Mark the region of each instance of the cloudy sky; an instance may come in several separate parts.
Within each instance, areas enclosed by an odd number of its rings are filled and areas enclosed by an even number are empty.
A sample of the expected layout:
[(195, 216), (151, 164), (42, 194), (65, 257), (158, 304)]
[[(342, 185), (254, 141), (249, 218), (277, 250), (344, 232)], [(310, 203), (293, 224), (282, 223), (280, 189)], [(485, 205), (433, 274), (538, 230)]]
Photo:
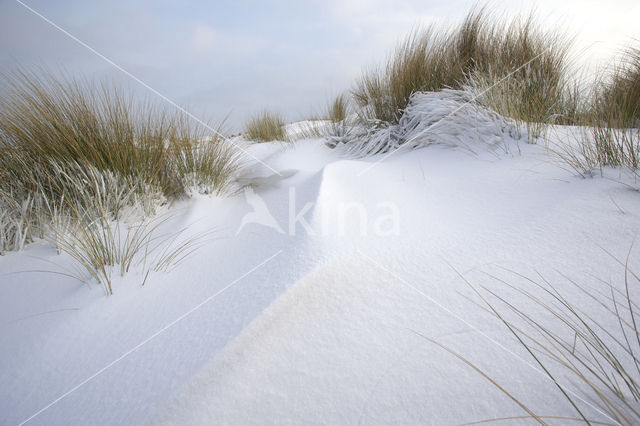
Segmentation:
[[(187, 107), (203, 119), (216, 121), (228, 116), (228, 130), (239, 130), (247, 117), (266, 108), (280, 111), (289, 120), (301, 119), (321, 110), (329, 98), (350, 87), (363, 68), (381, 62), (396, 43), (414, 27), (435, 22), (449, 23), (459, 21), (476, 1), (385, 0), (264, 1), (242, 0), (229, 1), (127, 0), (96, 1), (78, 0), (20, 0), (0, 0), (0, 68), (40, 66), (92, 77), (118, 79), (142, 93), (146, 91), (109, 64), (25, 7), (30, 7), (169, 98)], [(565, 28), (577, 38), (576, 58), (579, 62), (604, 62), (614, 50), (634, 37), (640, 40), (640, 3), (636, 0), (571, 0), (509, 1), (497, 0), (490, 3), (491, 10), (508, 15), (535, 9), (540, 25)]]

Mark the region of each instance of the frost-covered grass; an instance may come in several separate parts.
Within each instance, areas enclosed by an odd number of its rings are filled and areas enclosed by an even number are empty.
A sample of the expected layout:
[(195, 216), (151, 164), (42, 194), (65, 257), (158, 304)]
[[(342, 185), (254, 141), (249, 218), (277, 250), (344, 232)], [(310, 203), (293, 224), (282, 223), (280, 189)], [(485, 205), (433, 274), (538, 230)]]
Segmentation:
[(366, 72), (356, 84), (353, 95), (367, 121), (375, 126), (397, 125), (414, 92), (437, 91), (447, 88), (460, 89), (469, 85), (480, 102), (502, 115), (527, 125), (530, 135), (535, 136), (540, 134), (540, 125), (551, 121), (555, 114), (563, 109), (563, 102), (567, 80), (567, 56), (570, 43), (563, 34), (539, 30), (531, 16), (525, 19), (515, 19), (509, 22), (488, 15), (484, 9), (473, 9), (460, 25), (447, 28), (433, 26), (412, 32), (397, 48), (384, 67)]
[(324, 137), (324, 130), (327, 124), (327, 121), (323, 119), (315, 117), (311, 117), (307, 119), (287, 124), (284, 126), (286, 137), (284, 138), (288, 141), (296, 141), (306, 139), (312, 139)]
[(340, 142), (344, 142), (349, 135), (350, 130), (355, 124), (354, 116), (350, 96), (346, 93), (341, 93), (331, 100), (326, 106), (324, 111), (311, 118), (286, 125), (286, 129), (287, 139), (295, 141), (302, 139), (325, 138), (328, 144), (332, 146)]
[[(116, 245), (113, 226), (126, 210), (131, 215), (148, 216), (154, 213), (156, 206), (182, 197), (193, 191), (222, 194), (232, 191), (239, 156), (234, 148), (215, 132), (210, 136), (202, 126), (195, 126), (178, 113), (173, 113), (148, 102), (137, 102), (120, 88), (108, 83), (97, 84), (48, 73), (32, 73), (17, 71), (3, 75), (3, 96), (0, 100), (0, 252), (20, 249), (35, 238), (53, 238), (61, 243), (59, 247), (76, 257), (101, 283), (109, 280), (104, 272), (107, 265), (119, 264), (125, 272), (132, 258), (146, 247), (152, 232), (146, 227), (126, 231), (133, 239), (126, 238)], [(74, 232), (69, 231), (69, 224), (74, 225)], [(67, 218), (63, 225), (59, 217)]]
[(324, 135), (327, 139), (329, 145), (333, 147), (340, 142), (345, 142), (356, 124), (350, 97), (346, 93), (342, 93), (327, 105), (327, 118), (329, 123), (324, 130)]
[(245, 126), (245, 135), (249, 140), (261, 142), (278, 141), (287, 141), (287, 136), (285, 128), (285, 121), (280, 114), (265, 110), (264, 111), (250, 119)]
[(509, 140), (519, 140), (522, 134), (514, 123), (491, 110), (472, 101), (473, 94), (467, 90), (455, 90), (447, 89), (435, 92), (417, 92), (412, 95), (398, 124), (378, 127), (370, 127), (357, 122), (340, 136), (330, 137), (330, 145), (340, 144), (340, 149), (355, 157), (363, 157), (391, 151), (399, 148), (412, 149), (432, 145), (443, 145), (466, 149), (472, 153), (485, 148), (498, 148), (509, 152)]
[[(595, 79), (587, 84), (570, 73), (570, 57), (571, 39), (559, 31), (541, 30), (532, 16), (509, 20), (495, 18), (483, 8), (472, 9), (460, 25), (444, 28), (433, 25), (425, 29), (413, 31), (396, 49), (383, 67), (365, 71), (350, 94), (356, 107), (353, 123), (345, 125), (348, 120), (338, 121), (326, 136), (330, 147), (343, 146), (348, 152), (357, 156), (374, 155), (396, 149), (409, 142), (409, 148), (435, 143), (469, 147), (468, 141), (503, 135), (519, 137), (524, 134), (530, 143), (542, 137), (548, 143), (549, 124), (581, 125), (572, 142), (553, 147), (563, 161), (584, 177), (603, 167), (627, 168), (636, 174), (640, 163), (640, 50), (637, 46), (630, 47)], [(477, 134), (480, 138), (459, 137), (465, 129), (482, 128)], [(489, 130), (487, 126), (502, 127), (502, 131)], [(428, 109), (421, 103), (430, 98)], [(436, 116), (444, 122), (436, 124)]]
[(139, 181), (136, 186), (113, 172), (100, 170), (95, 166), (72, 163), (67, 164), (58, 160), (52, 160), (44, 164), (49, 168), (46, 173), (40, 171), (36, 164), (28, 177), (34, 185), (34, 189), (18, 187), (20, 181), (5, 182), (5, 187), (0, 190), (0, 204), (2, 211), (0, 218), (0, 227), (2, 231), (1, 250), (21, 250), (25, 243), (31, 242), (35, 237), (44, 238), (56, 221), (57, 216), (61, 214), (84, 220), (84, 216), (95, 217), (105, 214), (116, 220), (120, 218), (124, 210), (131, 207), (143, 215), (152, 214), (159, 200), (165, 199), (158, 189)]
[(187, 229), (180, 229), (171, 233), (161, 233), (160, 228), (172, 217), (168, 214), (158, 218), (139, 218), (129, 222), (124, 220), (116, 221), (104, 213), (98, 215), (78, 212), (74, 217), (57, 216), (46, 237), (60, 251), (68, 254), (96, 281), (103, 285), (107, 294), (113, 294), (112, 276), (115, 271), (122, 277), (133, 268), (139, 268), (146, 278), (151, 271), (166, 271), (174, 267), (192, 252), (200, 247), (209, 235), (205, 233), (197, 236), (186, 238), (182, 235)]
[[(19, 249), (37, 237), (49, 241), (0, 259), (2, 341), (6, 355), (1, 368), (0, 423), (17, 424), (35, 413), (43, 424), (163, 423), (163, 415), (176, 416), (174, 424), (251, 423), (270, 418), (300, 423), (314, 422), (322, 412), (327, 423), (432, 423), (463, 424), (484, 419), (550, 422), (591, 421), (595, 410), (583, 410), (584, 400), (595, 402), (606, 416), (594, 416), (593, 424), (640, 423), (640, 342), (637, 261), (630, 257), (609, 268), (602, 252), (588, 248), (591, 240), (615, 250), (640, 228), (640, 198), (612, 182), (584, 182), (556, 169), (544, 147), (518, 143), (544, 134), (546, 123), (581, 124), (579, 142), (565, 150), (565, 160), (581, 171), (607, 166), (638, 168), (638, 127), (633, 60), (599, 83), (588, 100), (565, 84), (563, 42), (534, 30), (531, 20), (495, 23), (482, 11), (476, 11), (457, 28), (412, 33), (383, 71), (366, 74), (355, 93), (337, 96), (319, 118), (285, 125), (282, 117), (265, 112), (248, 125), (247, 136), (255, 140), (302, 141), (289, 144), (247, 144), (251, 158), (238, 181), (256, 189), (231, 200), (194, 196), (178, 221), (175, 208), (160, 217), (161, 206), (194, 193), (224, 194), (235, 190), (237, 156), (227, 142), (152, 104), (140, 104), (115, 87), (20, 73), (6, 77), (7, 96), (0, 99), (0, 251)], [(487, 270), (478, 283), (490, 306), (460, 304), (465, 287), (441, 260), (446, 256), (468, 272)], [(424, 345), (413, 334), (424, 335), (456, 354), (465, 353), (498, 376), (470, 363), (483, 378), (459, 369), (456, 359)], [(119, 296), (103, 302), (78, 287), (73, 278), (94, 280)], [(343, 152), (352, 158), (431, 146), (459, 147), (398, 152), (391, 161), (344, 161)], [(229, 235), (192, 258), (184, 259), (206, 243), (212, 227)], [(593, 286), (587, 275), (615, 277), (620, 265), (620, 279)], [(522, 156), (494, 162), (496, 155), (520, 148)], [(397, 218), (397, 231), (383, 236), (384, 220)], [(154, 421), (153, 417), (172, 394), (180, 398)], [(266, 211), (274, 227), (248, 221)], [(542, 276), (587, 276), (586, 281), (559, 278), (547, 283)], [(185, 261), (184, 268), (164, 277), (152, 271), (165, 271)], [(548, 376), (530, 373), (519, 354)], [(193, 238), (183, 220), (202, 224)], [(583, 400), (553, 385), (566, 382)], [(60, 269), (33, 278), (52, 262)], [(512, 407), (486, 380), (519, 405)], [(523, 270), (542, 272), (534, 279), (525, 278)], [(192, 386), (185, 395), (177, 392), (184, 382)], [(100, 380), (84, 380), (110, 369)], [(330, 150), (315, 138), (327, 137)], [(129, 273), (122, 288), (117, 276)]]

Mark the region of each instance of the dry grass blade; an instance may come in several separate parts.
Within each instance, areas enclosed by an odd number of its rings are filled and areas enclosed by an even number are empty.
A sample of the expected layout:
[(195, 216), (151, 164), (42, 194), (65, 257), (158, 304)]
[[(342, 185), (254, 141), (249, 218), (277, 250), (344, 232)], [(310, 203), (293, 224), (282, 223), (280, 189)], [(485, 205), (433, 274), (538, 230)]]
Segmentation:
[[(533, 286), (535, 291), (531, 292), (510, 283), (505, 279), (492, 275), (488, 275), (524, 297), (520, 300), (527, 305), (528, 309), (521, 307), (492, 290), (484, 290), (514, 313), (521, 321), (507, 320), (492, 303), (465, 279), (490, 312), (505, 325), (554, 382), (566, 398), (580, 414), (585, 423), (597, 423), (587, 419), (579, 407), (589, 399), (591, 407), (596, 408), (617, 424), (631, 425), (640, 421), (640, 336), (635, 316), (637, 304), (633, 299), (631, 279), (635, 285), (640, 284), (639, 276), (629, 268), (630, 250), (625, 260), (615, 260), (624, 267), (624, 290), (616, 289), (610, 284), (605, 283), (609, 288), (610, 295), (585, 289), (575, 281), (567, 279), (606, 313), (610, 314), (617, 324), (618, 331), (599, 318), (594, 318), (562, 294), (539, 274), (540, 281), (510, 270), (504, 270)], [(567, 373), (575, 378), (585, 394), (585, 398), (580, 398), (573, 392), (566, 391), (557, 383), (556, 374)], [(551, 316), (543, 319), (540, 314), (529, 313), (532, 307), (537, 307)], [(534, 337), (533, 332), (541, 337)]]
[[(494, 316), (500, 320), (514, 336), (517, 340), (527, 351), (541, 369), (567, 399), (575, 410), (586, 423), (589, 423), (586, 417), (572, 398), (568, 394), (566, 389), (561, 385), (543, 362), (540, 357), (536, 355), (534, 350), (531, 345), (528, 345), (524, 340), (528, 335), (521, 332), (517, 326), (506, 320), (504, 316), (500, 314), (494, 306), (458, 271), (450, 265), (458, 275), (472, 290), (488, 308)], [(539, 345), (546, 353), (551, 351), (543, 345)]]
[[(459, 426), (467, 426), (504, 421), (523, 420), (532, 419), (532, 416), (513, 416), (509, 417), (506, 417), (490, 419), (483, 420), (469, 423), (465, 423)], [(538, 416), (539, 419), (557, 420), (565, 422), (568, 421), (585, 423), (583, 419), (570, 417), (556, 416)], [(618, 426), (617, 423), (610, 423), (598, 421), (590, 420), (589, 421), (590, 424), (610, 426)]]
[(429, 342), (438, 346), (454, 356), (472, 368), (490, 382), (513, 401), (521, 408), (532, 418), (536, 420), (540, 424), (546, 425), (547, 423), (542, 420), (542, 418), (538, 416), (509, 392), (473, 363), (456, 352), (444, 345), (418, 332), (411, 330), (416, 334)]

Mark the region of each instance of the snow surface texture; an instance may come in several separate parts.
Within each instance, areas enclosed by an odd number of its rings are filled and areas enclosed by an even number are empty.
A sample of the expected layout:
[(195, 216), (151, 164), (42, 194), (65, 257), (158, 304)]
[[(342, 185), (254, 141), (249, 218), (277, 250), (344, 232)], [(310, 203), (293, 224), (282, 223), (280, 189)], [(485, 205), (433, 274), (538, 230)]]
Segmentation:
[(382, 127), (365, 127), (355, 124), (346, 135), (331, 139), (331, 145), (337, 145), (341, 141), (349, 141), (342, 146), (348, 154), (357, 157), (364, 157), (397, 149), (412, 149), (436, 144), (464, 148), (476, 153), (480, 145), (508, 150), (510, 141), (522, 139), (521, 130), (517, 128), (513, 122), (478, 104), (470, 91), (448, 89), (437, 92), (418, 92), (413, 94), (397, 125), (382, 125)]
[[(16, 425), (48, 406), (28, 423), (33, 425), (200, 424), (456, 424), (525, 414), (520, 408), (464, 363), (420, 336), (429, 336), (465, 356), (540, 415), (576, 415), (505, 327), (475, 303), (479, 300), (459, 276), (517, 302), (519, 294), (487, 274), (501, 277), (514, 286), (526, 286), (528, 282), (503, 268), (536, 278), (538, 272), (603, 325), (617, 330), (617, 320), (565, 279), (561, 273), (586, 286), (602, 289), (601, 279), (623, 287), (624, 271), (603, 249), (624, 260), (640, 225), (640, 198), (637, 193), (609, 179), (580, 179), (554, 165), (544, 147), (523, 144), (520, 155), (498, 159), (486, 145), (464, 139), (478, 154), (437, 146), (399, 153), (371, 167), (378, 158), (347, 160), (318, 139), (289, 144), (253, 144), (251, 153), (282, 173), (279, 179), (257, 162), (243, 171), (283, 232), (257, 223), (247, 223), (237, 232), (245, 214), (252, 211), (243, 192), (226, 199), (198, 196), (174, 206), (175, 217), (165, 226), (169, 231), (186, 227), (194, 235), (215, 229), (218, 237), (169, 273), (152, 273), (145, 282), (139, 270), (114, 279), (114, 295), (107, 297), (96, 283), (87, 285), (64, 275), (40, 272), (74, 269), (74, 261), (43, 242), (31, 244), (23, 251), (0, 257), (0, 424)], [(393, 231), (383, 219), (395, 211), (399, 219), (397, 233)], [(584, 409), (595, 420), (610, 421), (597, 410)], [(304, 210), (305, 225), (290, 220)], [(636, 250), (629, 267), (640, 269)], [(521, 301), (530, 313), (541, 309)], [(559, 378), (569, 386), (575, 385), (560, 373)]]

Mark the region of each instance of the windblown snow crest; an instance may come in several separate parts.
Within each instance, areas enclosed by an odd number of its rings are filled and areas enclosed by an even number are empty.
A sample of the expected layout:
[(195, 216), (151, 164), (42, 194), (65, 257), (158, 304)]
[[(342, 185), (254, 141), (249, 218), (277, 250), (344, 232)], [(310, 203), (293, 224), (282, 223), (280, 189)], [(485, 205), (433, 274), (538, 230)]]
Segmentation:
[(417, 92), (413, 94), (397, 125), (389, 125), (369, 120), (371, 126), (353, 125), (344, 136), (330, 138), (329, 146), (341, 146), (350, 156), (363, 157), (391, 151), (399, 148), (412, 149), (437, 144), (462, 148), (475, 152), (476, 147), (483, 146), (493, 149), (498, 148), (508, 151), (508, 140), (519, 140), (526, 136), (512, 121), (477, 103), (472, 93), (466, 90), (445, 89), (437, 92)]

